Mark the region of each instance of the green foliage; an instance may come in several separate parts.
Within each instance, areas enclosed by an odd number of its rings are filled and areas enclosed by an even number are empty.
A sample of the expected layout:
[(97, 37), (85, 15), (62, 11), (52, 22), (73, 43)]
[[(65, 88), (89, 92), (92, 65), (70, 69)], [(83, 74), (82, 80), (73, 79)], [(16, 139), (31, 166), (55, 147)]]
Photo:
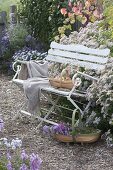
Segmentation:
[(42, 41), (45, 45), (48, 45), (50, 41), (52, 41), (55, 34), (56, 34), (57, 30), (57, 29), (61, 24), (62, 26), (62, 20), (63, 16), (60, 13), (60, 12), (57, 7), (59, 3), (59, 1), (57, 0), (53, 1), (49, 0), (41, 1), (43, 0), (33, 0), (35, 1), (29, 0), (20, 0), (21, 5), (20, 8), (20, 12), (21, 18), (25, 18), (24, 23), (26, 20), (26, 24), (29, 25), (29, 29), (32, 31), (32, 35), (36, 37)]
[(0, 161), (0, 170), (6, 170), (8, 169), (4, 166), (6, 165), (3, 165)]
[(1, 43), (1, 46), (2, 52), (0, 57), (1, 69), (2, 70), (6, 72), (11, 70), (11, 65), (12, 57), (14, 53), (22, 48), (26, 45), (26, 38), (28, 34), (27, 28), (23, 25), (21, 24), (19, 24), (15, 26), (10, 26), (6, 31), (5, 35), (3, 35)]
[(10, 46), (13, 52), (14, 51), (15, 53), (15, 51), (20, 49), (25, 46), (25, 39), (28, 34), (28, 32), (24, 25), (20, 24), (22, 25), (19, 24), (13, 27), (10, 27), (8, 30), (10, 45)]
[(101, 29), (104, 30), (102, 36), (105, 38), (103, 39), (108, 39), (113, 40), (113, 18), (112, 20), (113, 16), (113, 2), (109, 0), (104, 0), (104, 20), (103, 21), (100, 25)]

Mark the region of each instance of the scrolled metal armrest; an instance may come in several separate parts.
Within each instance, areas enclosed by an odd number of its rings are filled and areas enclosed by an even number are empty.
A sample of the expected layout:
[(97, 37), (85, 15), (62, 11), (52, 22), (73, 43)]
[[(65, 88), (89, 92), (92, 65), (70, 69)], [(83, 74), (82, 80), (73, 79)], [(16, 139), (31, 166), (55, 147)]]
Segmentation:
[[(17, 65), (17, 61), (13, 63), (12, 67), (15, 73), (14, 78), (13, 76), (13, 80), (17, 77), (21, 69), (21, 66), (19, 65)], [(15, 70), (15, 66), (16, 64), (16, 68)]]
[(80, 78), (78, 77), (78, 73), (74, 74), (74, 75), (72, 79), (72, 81), (75, 87), (79, 87), (82, 82)]
[(83, 76), (88, 78), (93, 81), (98, 81), (98, 78), (96, 78), (87, 74), (83, 73), (79, 71), (77, 71), (77, 73)]
[[(17, 72), (17, 70), (20, 70), (21, 69), (21, 66), (20, 65), (17, 65), (17, 61), (13, 63), (12, 68), (13, 68), (14, 72)], [(15, 66), (16, 65), (16, 67)], [(16, 69), (15, 69), (16, 68)]]

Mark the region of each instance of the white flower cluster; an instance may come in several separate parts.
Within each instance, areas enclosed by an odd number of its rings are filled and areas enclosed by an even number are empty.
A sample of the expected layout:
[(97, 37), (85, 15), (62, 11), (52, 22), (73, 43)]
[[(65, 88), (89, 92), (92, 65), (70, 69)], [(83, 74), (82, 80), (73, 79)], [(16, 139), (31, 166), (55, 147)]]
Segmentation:
[[(60, 39), (60, 43), (65, 44), (80, 44), (84, 45), (88, 47), (95, 48), (100, 48), (102, 49), (107, 47), (109, 48), (113, 46), (113, 42), (110, 41), (112, 40), (106, 39), (104, 38), (102, 33), (103, 31), (99, 26), (99, 24), (103, 21), (96, 21), (93, 23), (88, 23), (86, 27), (82, 28), (81, 27), (79, 32), (75, 31), (70, 33), (69, 37), (65, 35)], [(55, 40), (57, 41), (56, 38)]]
[(16, 149), (21, 147), (22, 145), (22, 140), (18, 139), (19, 138), (13, 139), (12, 140), (10, 143), (7, 138), (3, 138), (3, 142), (4, 144), (7, 148), (11, 148), (15, 150)]
[(94, 122), (93, 120), (93, 124), (94, 124), (98, 125), (101, 119), (100, 117), (95, 117)]

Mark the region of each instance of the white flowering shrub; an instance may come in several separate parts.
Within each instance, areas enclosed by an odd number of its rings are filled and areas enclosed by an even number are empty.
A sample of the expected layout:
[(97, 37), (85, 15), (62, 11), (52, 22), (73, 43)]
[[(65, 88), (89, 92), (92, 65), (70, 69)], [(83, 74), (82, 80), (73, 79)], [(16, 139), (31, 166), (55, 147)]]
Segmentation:
[[(100, 78), (97, 82), (93, 83), (88, 89), (87, 92), (87, 96), (88, 100), (92, 102), (92, 106), (90, 108), (89, 112), (86, 117), (87, 121), (100, 129), (104, 132), (107, 132), (109, 129), (109, 132), (106, 136), (109, 136), (108, 134), (110, 134), (111, 137), (112, 136), (113, 130), (113, 60), (110, 60), (110, 61), (106, 67), (101, 73)], [(108, 138), (107, 139), (108, 141)]]

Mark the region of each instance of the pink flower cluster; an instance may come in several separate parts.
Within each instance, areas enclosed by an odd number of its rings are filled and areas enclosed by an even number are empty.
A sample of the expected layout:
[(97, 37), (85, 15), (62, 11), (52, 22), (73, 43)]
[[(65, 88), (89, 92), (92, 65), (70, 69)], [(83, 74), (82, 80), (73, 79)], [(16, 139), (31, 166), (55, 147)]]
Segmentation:
[(60, 13), (61, 11), (61, 14), (65, 16), (67, 13), (68, 17), (72, 15), (72, 13), (75, 13), (77, 15), (81, 15), (81, 11), (83, 8), (83, 6), (81, 2), (79, 0), (77, 4), (74, 3), (74, 5), (70, 0), (68, 3), (68, 8), (61, 8)]

